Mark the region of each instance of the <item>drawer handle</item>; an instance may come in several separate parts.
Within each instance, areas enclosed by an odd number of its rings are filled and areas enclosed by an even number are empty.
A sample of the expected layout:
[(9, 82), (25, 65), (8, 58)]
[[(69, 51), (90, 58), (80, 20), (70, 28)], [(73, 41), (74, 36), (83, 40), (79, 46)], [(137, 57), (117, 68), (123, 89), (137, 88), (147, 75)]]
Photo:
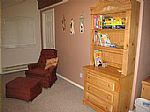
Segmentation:
[(89, 96), (87, 96), (87, 99), (89, 99)]
[(106, 85), (109, 87), (110, 87), (110, 84)]
[(88, 79), (90, 79), (90, 76), (87, 76)]
[(88, 86), (87, 90), (90, 90), (90, 87)]
[(108, 110), (107, 106), (105, 107), (106, 111)]

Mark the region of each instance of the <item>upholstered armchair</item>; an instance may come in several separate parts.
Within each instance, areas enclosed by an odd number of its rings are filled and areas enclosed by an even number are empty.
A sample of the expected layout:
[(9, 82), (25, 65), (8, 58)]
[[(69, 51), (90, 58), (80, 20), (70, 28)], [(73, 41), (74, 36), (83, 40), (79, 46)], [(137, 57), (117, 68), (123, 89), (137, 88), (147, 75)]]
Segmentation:
[(57, 79), (56, 72), (58, 60), (57, 54), (57, 50), (53, 49), (42, 49), (41, 54), (40, 52), (40, 56), (38, 62), (39, 63), (33, 63), (28, 65), (28, 70), (25, 71), (26, 77), (32, 77), (41, 79), (41, 86), (45, 88), (51, 87), (53, 84)]

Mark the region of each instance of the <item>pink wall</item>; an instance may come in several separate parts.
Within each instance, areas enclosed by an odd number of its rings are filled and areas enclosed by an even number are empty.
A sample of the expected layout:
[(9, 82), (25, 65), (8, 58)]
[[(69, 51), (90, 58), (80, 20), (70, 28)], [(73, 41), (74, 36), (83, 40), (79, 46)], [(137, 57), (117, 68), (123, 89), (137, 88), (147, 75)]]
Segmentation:
[[(83, 66), (90, 63), (90, 12), (90, 7), (95, 5), (94, 4), (99, 0), (68, 0), (70, 1), (66, 3), (55, 8), (55, 12), (56, 34), (56, 49), (58, 49), (58, 55), (60, 60), (59, 62), (58, 73), (68, 78), (73, 81), (82, 85), (83, 85), (83, 81), (84, 80), (79, 77), (79, 73), (82, 72), (82, 66)], [(139, 50), (138, 59), (136, 63), (137, 64), (135, 81), (133, 85), (134, 91), (133, 90), (132, 101), (132, 108), (134, 103), (134, 98), (139, 97), (140, 97), (141, 91), (141, 81), (145, 78), (150, 75), (150, 57), (149, 59), (150, 53), (150, 30), (149, 32), (150, 26), (149, 22), (150, 20), (150, 12), (149, 14), (150, 8), (150, 1), (148, 0), (144, 0), (144, 10), (142, 32), (141, 31), (142, 35), (141, 40), (139, 40)], [(85, 33), (80, 35), (79, 30), (79, 19), (80, 15), (83, 15), (85, 19)], [(73, 36), (69, 34), (69, 27), (70, 19), (74, 17), (75, 23), (75, 35), (73, 35)], [(66, 18), (67, 22), (67, 28), (65, 32), (62, 31), (61, 26), (61, 22), (63, 14)]]
[[(81, 85), (83, 85), (83, 78), (81, 78), (80, 79), (79, 74), (82, 73), (82, 66), (86, 65), (90, 63), (90, 22), (91, 24), (90, 17), (90, 7), (95, 5), (95, 3), (99, 0), (68, 0), (70, 1), (66, 3), (55, 8), (55, 20), (56, 44), (56, 48), (58, 51), (59, 62), (58, 73), (63, 76)], [(79, 32), (79, 21), (80, 15), (83, 15), (84, 17), (85, 28), (85, 32), (86, 33), (82, 34)], [(75, 22), (75, 35), (70, 35), (69, 32), (69, 26), (71, 18), (73, 18)], [(62, 31), (62, 27), (61, 23), (63, 15), (65, 16), (66, 20), (66, 31), (64, 32)]]
[(150, 1), (148, 0), (144, 0), (143, 8), (143, 12), (140, 13), (143, 13), (143, 19), (142, 17), (143, 21), (142, 26), (141, 37), (139, 37), (139, 44), (141, 45), (138, 45), (139, 47), (140, 48), (136, 50), (138, 51), (137, 54), (139, 52), (137, 59), (138, 57), (138, 59), (136, 63), (136, 70), (138, 71), (134, 71), (137, 73), (135, 73), (135, 77), (133, 87), (131, 102), (132, 103), (131, 106), (131, 110), (133, 107), (134, 103), (134, 99), (138, 97), (140, 97), (141, 93), (142, 81), (144, 79), (148, 76), (150, 76), (150, 56), (149, 58), (150, 54), (150, 12), (149, 14), (150, 8)]
[[(83, 66), (90, 63), (90, 22), (91, 24), (90, 17), (90, 7), (95, 5), (95, 3), (99, 0), (68, 0), (70, 1), (66, 3), (55, 8), (55, 21), (56, 27), (55, 25), (56, 35), (56, 49), (58, 49), (59, 62), (58, 73), (65, 77), (66, 77), (73, 81), (82, 85), (83, 85), (83, 81), (84, 80), (79, 77), (79, 73), (82, 72), (82, 66)], [(137, 63), (138, 64), (137, 73), (137, 78), (133, 86), (135, 87), (135, 95), (134, 93), (133, 98), (135, 97), (139, 97), (141, 93), (141, 81), (150, 74), (150, 58), (149, 60), (150, 52), (149, 53), (150, 45), (150, 30), (149, 32), (150, 27), (149, 23), (150, 19), (150, 12), (149, 14), (150, 8), (150, 1), (148, 0), (144, 0), (144, 14), (143, 18), (142, 35), (142, 39), (140, 43), (139, 59)], [(79, 21), (80, 15), (83, 15), (85, 19), (85, 33), (80, 35), (79, 30)], [(73, 36), (69, 34), (69, 25), (71, 18), (74, 18), (75, 22), (75, 35), (73, 35)], [(67, 28), (65, 32), (62, 31), (61, 26), (61, 22), (63, 14), (66, 18)]]
[(150, 20), (150, 12), (149, 14), (150, 8), (150, 2), (149, 0), (145, 0), (144, 3), (144, 9), (143, 22), (141, 42), (141, 47), (140, 54), (138, 72), (137, 83), (136, 87), (137, 87), (136, 91), (137, 89), (137, 96), (139, 96), (141, 91), (141, 82), (145, 77), (150, 76), (150, 56), (149, 58), (150, 54), (150, 22), (149, 24)]

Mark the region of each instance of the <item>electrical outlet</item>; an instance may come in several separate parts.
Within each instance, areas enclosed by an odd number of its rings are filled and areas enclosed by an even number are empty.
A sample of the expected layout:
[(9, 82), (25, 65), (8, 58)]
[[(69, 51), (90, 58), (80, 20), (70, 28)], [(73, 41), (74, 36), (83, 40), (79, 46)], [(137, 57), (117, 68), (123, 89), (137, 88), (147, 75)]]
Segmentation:
[(81, 74), (80, 72), (80, 78), (84, 77), (83, 76), (82, 72)]

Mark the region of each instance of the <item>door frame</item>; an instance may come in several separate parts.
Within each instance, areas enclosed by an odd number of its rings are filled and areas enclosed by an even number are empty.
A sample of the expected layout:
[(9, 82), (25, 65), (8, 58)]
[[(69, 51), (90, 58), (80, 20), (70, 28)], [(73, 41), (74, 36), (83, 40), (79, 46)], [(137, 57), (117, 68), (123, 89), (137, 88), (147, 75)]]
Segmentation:
[(53, 35), (54, 39), (53, 37), (54, 41), (54, 49), (55, 47), (55, 19), (54, 14), (55, 16), (54, 12), (54, 8), (47, 8), (49, 9), (41, 10), (40, 11), (40, 19), (41, 33), (41, 47), (43, 50), (44, 46), (44, 35), (43, 37), (44, 33), (44, 32), (43, 28), (44, 30), (43, 24), (44, 26), (43, 22), (44, 24), (44, 19), (43, 18), (46, 12), (50, 11), (51, 10), (52, 10), (53, 16)]

